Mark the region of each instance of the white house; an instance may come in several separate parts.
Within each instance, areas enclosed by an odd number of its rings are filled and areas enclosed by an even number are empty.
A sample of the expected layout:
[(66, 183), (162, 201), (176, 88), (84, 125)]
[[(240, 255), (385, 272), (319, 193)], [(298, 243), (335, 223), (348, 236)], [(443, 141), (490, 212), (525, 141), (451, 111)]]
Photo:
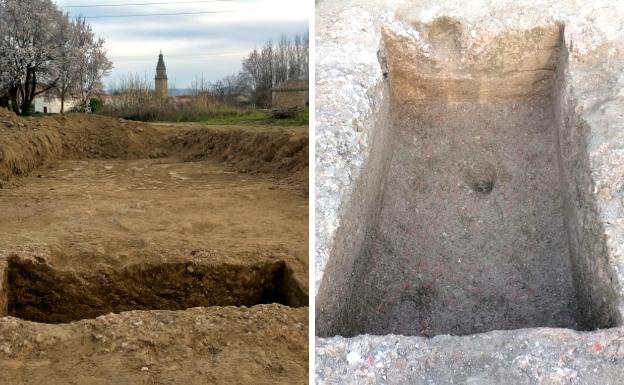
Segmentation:
[[(44, 113), (44, 114), (51, 113), (60, 113), (61, 105), (61, 99), (55, 96), (39, 95), (33, 101), (35, 112)], [(65, 100), (64, 107), (64, 111), (67, 112), (78, 103), (72, 99), (69, 98)]]

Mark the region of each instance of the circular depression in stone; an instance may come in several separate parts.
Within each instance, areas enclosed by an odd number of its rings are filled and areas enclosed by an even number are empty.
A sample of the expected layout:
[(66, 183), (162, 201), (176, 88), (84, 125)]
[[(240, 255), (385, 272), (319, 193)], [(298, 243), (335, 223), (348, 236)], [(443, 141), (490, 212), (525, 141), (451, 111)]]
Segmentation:
[(474, 191), (481, 194), (487, 194), (491, 193), (495, 185), (496, 177), (496, 172), (494, 167), (490, 163), (476, 162), (470, 164), (464, 172), (464, 178), (469, 187)]

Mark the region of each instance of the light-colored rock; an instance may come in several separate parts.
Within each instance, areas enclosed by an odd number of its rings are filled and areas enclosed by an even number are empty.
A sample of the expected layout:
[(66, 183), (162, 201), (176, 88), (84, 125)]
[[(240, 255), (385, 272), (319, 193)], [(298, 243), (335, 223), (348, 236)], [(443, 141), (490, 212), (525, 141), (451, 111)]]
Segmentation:
[[(418, 103), (424, 96), (449, 100), (466, 97), (477, 99), (524, 93), (523, 85), (536, 81), (546, 89), (553, 84), (540, 70), (554, 65), (539, 47), (548, 48), (557, 41), (553, 26), (562, 25), (562, 46), (567, 52), (567, 63), (560, 74), (564, 79), (560, 95), (560, 122), (574, 115), (573, 129), (560, 133), (561, 144), (573, 153), (561, 162), (571, 184), (568, 189), (596, 203), (573, 209), (574, 224), (570, 229), (575, 259), (594, 279), (584, 282), (579, 298), (586, 311), (595, 314), (606, 301), (614, 305), (612, 315), (620, 325), (624, 311), (624, 202), (622, 195), (624, 160), (624, 3), (601, 0), (590, 2), (575, 0), (523, 0), (512, 2), (500, 0), (388, 0), (319, 1), (316, 16), (316, 250), (315, 281), (317, 294), (322, 284), (341, 286), (341, 282), (323, 283), (324, 272), (334, 264), (353, 265), (353, 251), (366, 235), (366, 208), (382, 172), (369, 169), (383, 153), (375, 143), (383, 129), (383, 113), (391, 96)], [(559, 329), (525, 329), (460, 337), (440, 336), (433, 338), (364, 335), (348, 339), (338, 337), (317, 339), (317, 384), (353, 383), (476, 384), (618, 384), (624, 372), (624, 360), (619, 356), (624, 349), (622, 328), (594, 332), (575, 332)], [(513, 42), (519, 30), (553, 37), (528, 48)], [(366, 365), (348, 365), (347, 355), (353, 351), (359, 351)], [(513, 61), (498, 65), (496, 50), (511, 50)], [(458, 41), (436, 32), (436, 28), (457, 30)], [(443, 67), (427, 67), (427, 59), (440, 63), (446, 51), (448, 61)], [(393, 95), (385, 80), (388, 71), (396, 75)], [(517, 77), (501, 76), (497, 68), (515, 69)], [(464, 55), (456, 58), (447, 50), (455, 44)], [(580, 163), (573, 155), (580, 150), (587, 154)], [(321, 297), (323, 306), (331, 306), (331, 301)], [(388, 49), (396, 54), (389, 58), (383, 56)], [(350, 221), (344, 222), (344, 212), (350, 212)], [(348, 282), (349, 276), (335, 278)], [(369, 180), (359, 179), (364, 172)]]

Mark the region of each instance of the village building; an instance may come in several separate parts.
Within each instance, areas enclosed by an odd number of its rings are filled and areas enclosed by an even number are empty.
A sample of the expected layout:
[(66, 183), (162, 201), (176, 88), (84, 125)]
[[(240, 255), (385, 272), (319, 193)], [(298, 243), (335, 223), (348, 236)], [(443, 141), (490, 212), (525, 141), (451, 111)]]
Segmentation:
[(172, 98), (174, 98), (174, 102), (179, 105), (187, 104), (191, 103), (194, 99), (195, 98), (191, 95), (177, 95)]
[(287, 80), (272, 89), (272, 108), (279, 109), (285, 109), (297, 107), (302, 108), (309, 106), (309, 88), (307, 80)]
[[(43, 94), (39, 95), (34, 98), (33, 103), (34, 112), (38, 113), (49, 114), (54, 113), (56, 114), (61, 113), (61, 99), (52, 93), (47, 94)], [(66, 98), (64, 102), (64, 112), (69, 111), (78, 104), (74, 99), (70, 98)]]

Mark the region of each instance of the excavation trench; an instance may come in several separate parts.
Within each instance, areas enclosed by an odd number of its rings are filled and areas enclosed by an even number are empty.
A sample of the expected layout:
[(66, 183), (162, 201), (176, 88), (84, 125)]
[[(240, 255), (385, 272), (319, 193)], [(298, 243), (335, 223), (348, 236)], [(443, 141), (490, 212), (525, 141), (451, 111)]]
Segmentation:
[(267, 262), (252, 264), (202, 264), (189, 262), (133, 265), (121, 269), (105, 268), (82, 272), (58, 270), (46, 263), (9, 257), (5, 278), (8, 315), (32, 321), (50, 323), (62, 323), (100, 316), (104, 314), (135, 310), (181, 310), (194, 307), (221, 306), (252, 306), (260, 304), (278, 303), (294, 307), (307, 306), (307, 296), (294, 277), (289, 267), (284, 262)]
[(317, 335), (396, 334), (430, 336), (441, 334), (463, 335), (501, 329), (536, 327), (559, 327), (585, 330), (613, 326), (619, 321), (614, 309), (614, 290), (609, 285), (605, 246), (588, 187), (591, 183), (583, 127), (567, 109), (564, 92), (566, 54), (561, 42), (562, 27), (554, 26), (514, 32), (499, 37), (474, 60), (459, 48), (460, 26), (453, 19), (443, 18), (421, 28), (421, 35), (430, 42), (431, 56), (423, 54), (405, 36), (384, 30), (382, 65), (388, 75), (390, 100), (372, 137), (369, 161), (355, 187), (354, 198), (345, 210), (343, 227), (338, 230), (335, 247), (319, 289), (317, 304)]

